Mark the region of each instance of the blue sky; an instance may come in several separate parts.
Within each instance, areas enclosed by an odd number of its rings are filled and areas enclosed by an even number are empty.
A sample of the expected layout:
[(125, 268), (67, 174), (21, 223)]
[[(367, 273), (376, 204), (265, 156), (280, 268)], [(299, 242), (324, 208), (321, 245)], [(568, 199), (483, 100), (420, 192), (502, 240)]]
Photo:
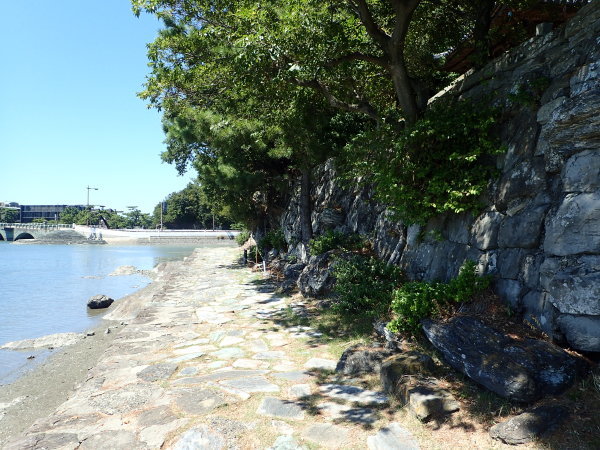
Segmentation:
[(146, 213), (171, 192), (180, 190), (195, 176), (193, 171), (180, 177), (173, 166), (161, 162), (160, 155), (164, 148), (159, 112), (147, 109), (145, 102), (137, 97), (148, 73), (146, 44), (153, 41), (160, 26), (159, 22), (151, 16), (137, 18), (132, 14), (129, 0), (0, 0), (3, 19), (0, 34), (0, 201), (14, 201), (24, 204), (86, 204), (88, 185), (99, 189), (90, 193), (90, 203), (122, 210), (134, 205)]

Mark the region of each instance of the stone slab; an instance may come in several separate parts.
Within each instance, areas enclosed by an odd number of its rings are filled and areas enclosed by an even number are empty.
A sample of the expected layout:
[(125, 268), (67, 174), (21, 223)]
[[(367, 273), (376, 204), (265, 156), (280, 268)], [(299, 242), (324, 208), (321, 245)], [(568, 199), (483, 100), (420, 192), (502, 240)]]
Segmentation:
[(219, 384), (248, 393), (257, 392), (279, 392), (280, 387), (270, 382), (265, 378), (261, 376), (256, 376), (254, 377), (247, 377), (220, 381)]
[(305, 363), (304, 368), (311, 370), (318, 370), (335, 371), (337, 365), (337, 361), (329, 359), (319, 358), (311, 358)]
[(257, 413), (268, 416), (273, 417), (297, 420), (302, 420), (305, 414), (301, 407), (297, 404), (291, 401), (282, 400), (274, 397), (265, 397), (257, 410)]
[(226, 442), (223, 436), (210, 430), (207, 426), (199, 426), (188, 431), (181, 436), (175, 443), (172, 450), (219, 450), (225, 448)]
[(330, 449), (335, 449), (347, 447), (350, 443), (348, 441), (349, 431), (345, 428), (337, 425), (316, 423), (310, 426), (302, 433), (303, 437), (308, 440)]
[(137, 375), (139, 379), (150, 382), (167, 379), (171, 377), (172, 375), (178, 368), (177, 364), (172, 364), (167, 363), (165, 364), (158, 364), (149, 366), (141, 371)]
[(363, 389), (355, 386), (332, 384), (326, 384), (319, 387), (319, 391), (325, 396), (331, 398), (360, 404), (371, 405), (378, 405), (387, 404), (389, 400), (385, 394), (378, 392)]
[(367, 445), (370, 450), (419, 450), (420, 447), (417, 441), (409, 431), (396, 422), (392, 422), (385, 427), (381, 428), (376, 434), (368, 437), (367, 440)]
[(332, 402), (325, 402), (317, 405), (317, 408), (323, 416), (335, 421), (338, 423), (343, 422), (356, 423), (368, 426), (374, 423), (378, 419), (378, 415), (375, 410), (368, 408), (355, 407)]

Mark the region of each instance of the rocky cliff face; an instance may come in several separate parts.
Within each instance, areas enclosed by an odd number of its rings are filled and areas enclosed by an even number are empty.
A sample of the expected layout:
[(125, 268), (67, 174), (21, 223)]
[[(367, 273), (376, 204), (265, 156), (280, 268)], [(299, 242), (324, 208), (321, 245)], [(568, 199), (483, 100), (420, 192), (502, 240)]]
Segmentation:
[[(374, 201), (372, 191), (363, 188), (341, 189), (336, 181), (334, 164), (330, 161), (315, 172), (312, 223), (315, 235), (329, 229), (371, 235), (380, 257), (391, 263), (400, 265), (412, 279), (443, 280), (456, 276), (465, 259), (477, 260), (482, 271), (494, 275), (496, 292), (516, 311), (557, 340), (564, 340), (575, 349), (600, 352), (600, 37), (600, 2), (592, 2), (565, 26), (548, 34), (531, 39), (479, 71), (462, 77), (438, 96), (451, 95), (474, 99), (491, 96), (506, 112), (503, 122), (498, 124), (499, 134), (508, 151), (497, 162), (502, 175), (490, 187), (487, 209), (476, 217), (469, 214), (441, 216), (432, 220), (424, 227), (407, 226), (392, 219), (389, 211)], [(298, 196), (294, 195), (281, 221), (288, 242), (294, 242), (299, 233)], [(305, 259), (307, 254), (300, 248), (299, 254)]]

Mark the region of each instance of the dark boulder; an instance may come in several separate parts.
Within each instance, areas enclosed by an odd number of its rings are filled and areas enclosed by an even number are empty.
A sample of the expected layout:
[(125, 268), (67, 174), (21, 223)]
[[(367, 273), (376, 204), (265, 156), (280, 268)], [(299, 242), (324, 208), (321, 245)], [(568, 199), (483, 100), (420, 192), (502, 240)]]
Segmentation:
[(283, 269), (284, 278), (296, 281), (299, 277), (306, 265), (302, 263), (295, 263), (293, 264), (289, 264), (285, 265)]
[(91, 309), (99, 309), (108, 308), (115, 300), (105, 295), (95, 295), (89, 299), (87, 303), (87, 307)]
[(382, 349), (370, 348), (366, 348), (359, 345), (354, 345), (344, 351), (336, 367), (336, 372), (340, 372), (346, 375), (355, 375), (365, 373), (370, 373), (379, 372), (383, 360), (393, 354), (391, 351)]
[(428, 339), (443, 355), (446, 361), (454, 368), (462, 372), (476, 382), (499, 395), (514, 401), (529, 402), (536, 400), (545, 395), (552, 395), (560, 393), (570, 386), (576, 377), (580, 362), (560, 348), (548, 342), (532, 339), (516, 340), (487, 326), (475, 318), (463, 316), (457, 317), (446, 323), (440, 323), (429, 320), (423, 321), (423, 328)]
[(326, 295), (330, 293), (335, 282), (335, 278), (333, 274), (333, 270), (335, 265), (334, 260), (334, 251), (329, 251), (319, 255), (311, 256), (308, 263), (299, 276), (297, 283), (299, 289), (303, 296), (308, 297), (318, 297)]
[(491, 437), (513, 445), (524, 444), (536, 440), (544, 434), (549, 432), (565, 420), (570, 413), (566, 407), (559, 405), (544, 405), (514, 417), (506, 421), (493, 426), (489, 432)]
[(382, 365), (380, 371), (380, 378), (384, 391), (389, 394), (398, 396), (401, 392), (404, 384), (407, 379), (416, 376), (424, 376), (433, 374), (435, 370), (435, 364), (432, 358), (425, 354), (414, 351), (410, 351), (404, 353), (398, 354), (386, 360)]

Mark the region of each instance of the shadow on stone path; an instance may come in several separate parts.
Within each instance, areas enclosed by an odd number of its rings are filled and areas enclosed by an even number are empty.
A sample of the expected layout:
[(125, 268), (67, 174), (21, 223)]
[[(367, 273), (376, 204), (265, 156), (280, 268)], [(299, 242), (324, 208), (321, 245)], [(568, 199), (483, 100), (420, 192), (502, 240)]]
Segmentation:
[(330, 448), (419, 449), (416, 439), (398, 423), (386, 420), (391, 414), (386, 395), (341, 382), (333, 373), (337, 361), (326, 345), (319, 343), (319, 333), (307, 326), (284, 326), (275, 324), (271, 319), (288, 307), (287, 299), (274, 294), (257, 280), (257, 275), (238, 265), (214, 263), (235, 260), (238, 251), (230, 248), (197, 249), (176, 271), (163, 278), (160, 292), (149, 298), (135, 319), (129, 321), (95, 367), (90, 370), (86, 381), (49, 417), (39, 420), (23, 436), (4, 447), (8, 449), (233, 449), (268, 448), (275, 449)]

